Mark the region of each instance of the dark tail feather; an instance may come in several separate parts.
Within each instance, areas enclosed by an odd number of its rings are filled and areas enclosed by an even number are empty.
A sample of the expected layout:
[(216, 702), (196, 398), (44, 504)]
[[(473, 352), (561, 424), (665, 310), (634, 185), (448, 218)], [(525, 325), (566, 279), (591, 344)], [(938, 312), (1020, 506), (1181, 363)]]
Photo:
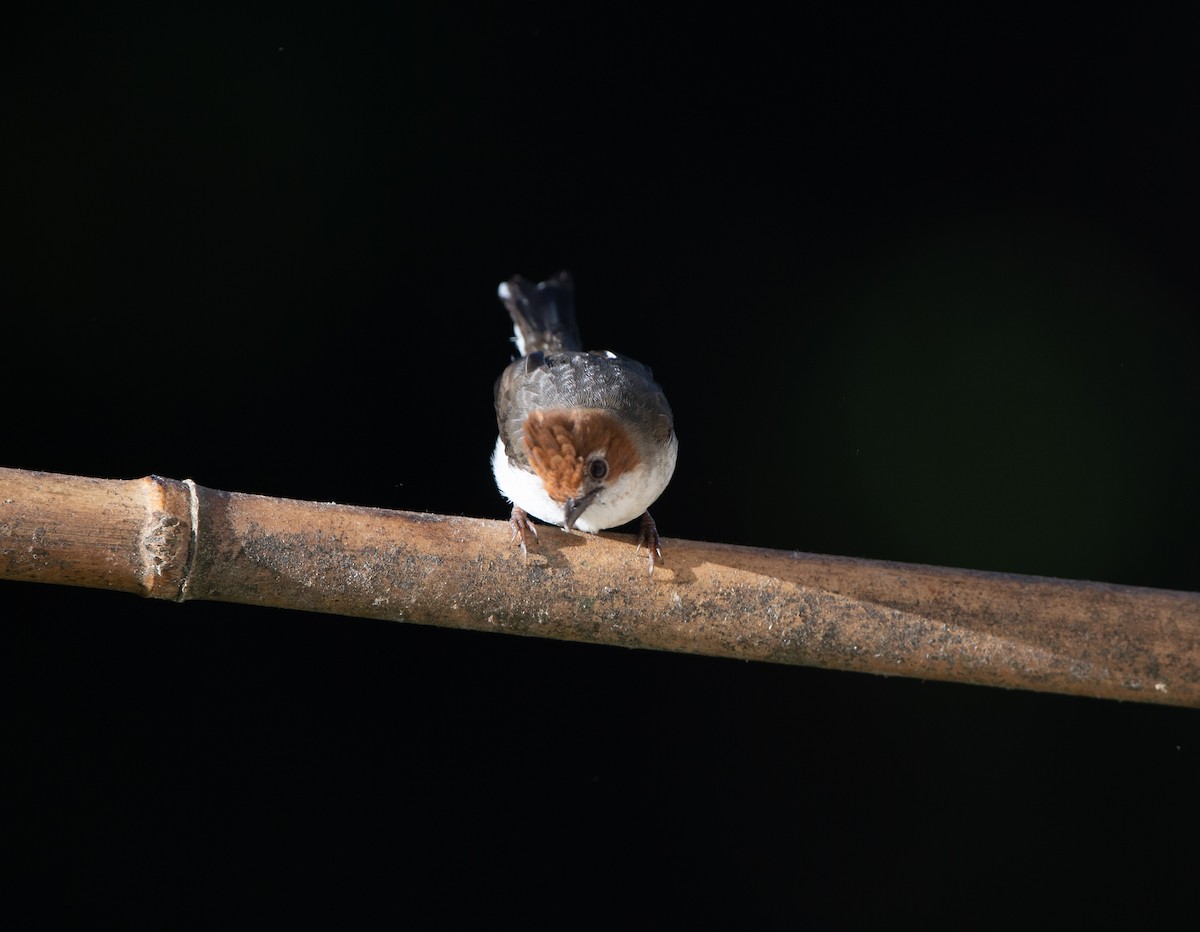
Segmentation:
[(522, 354), (527, 356), (535, 352), (551, 353), (583, 350), (575, 317), (573, 283), (569, 273), (564, 271), (536, 285), (520, 276), (515, 276), (499, 286), (498, 293), (514, 322)]

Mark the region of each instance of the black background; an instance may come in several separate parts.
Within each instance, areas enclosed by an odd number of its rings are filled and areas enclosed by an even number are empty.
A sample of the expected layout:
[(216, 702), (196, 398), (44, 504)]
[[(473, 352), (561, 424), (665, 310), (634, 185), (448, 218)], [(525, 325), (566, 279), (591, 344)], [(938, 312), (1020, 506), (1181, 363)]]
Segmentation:
[[(584, 340), (650, 363), (673, 404), (682, 449), (675, 479), (654, 510), (668, 548), (675, 537), (1192, 590), (1200, 589), (1196, 352), (1200, 35), (1197, 21), (942, 8), (765, 15), (750, 8), (666, 14), (598, 6), (406, 10), (394, 5), (223, 8), (199, 3), (180, 10), (65, 14), (13, 25), (4, 41), (3, 264), (5, 411), (0, 464), (117, 479), (157, 473), (227, 490), (497, 518), (507, 515), (490, 476), (492, 382), (513, 353), (497, 282), (573, 271)], [(700, 918), (849, 925), (1042, 919), (1164, 921), (1193, 888), (1200, 722), (1193, 711), (491, 636), (378, 622), (7, 583), (0, 586), (6, 771), (16, 779), (8, 847), (52, 893), (38, 901), (44, 915), (80, 907), (94, 924), (267, 924), (287, 910), (366, 909), (385, 922), (476, 914), (565, 925)]]

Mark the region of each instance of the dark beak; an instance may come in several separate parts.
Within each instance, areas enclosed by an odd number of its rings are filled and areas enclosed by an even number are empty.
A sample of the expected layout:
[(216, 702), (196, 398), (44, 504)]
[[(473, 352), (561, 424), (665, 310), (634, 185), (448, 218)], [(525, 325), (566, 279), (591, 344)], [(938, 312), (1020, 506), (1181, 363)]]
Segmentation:
[(594, 500), (599, 488), (590, 491), (578, 498), (570, 498), (566, 500), (564, 511), (564, 529), (569, 530), (573, 529), (575, 523), (583, 512)]

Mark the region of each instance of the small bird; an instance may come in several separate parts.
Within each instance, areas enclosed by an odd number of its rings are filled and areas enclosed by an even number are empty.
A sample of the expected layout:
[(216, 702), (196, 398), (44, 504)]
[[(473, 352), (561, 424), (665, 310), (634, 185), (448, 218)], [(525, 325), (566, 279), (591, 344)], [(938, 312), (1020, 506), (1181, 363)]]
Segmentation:
[(536, 285), (517, 275), (499, 286), (498, 294), (514, 322), (515, 342), (521, 357), (510, 364), (496, 382), (494, 396), (499, 432), (491, 464), (499, 490), (512, 505), (511, 524), (524, 552), (530, 535), (538, 537), (529, 515), (548, 523), (593, 532), (621, 525), (641, 516), (638, 548), (647, 547), (651, 574), (661, 557), (660, 538), (648, 508), (668, 485), (676, 464), (678, 445), (669, 404), (647, 365), (609, 351), (583, 351), (575, 318), (573, 281), (566, 271)]

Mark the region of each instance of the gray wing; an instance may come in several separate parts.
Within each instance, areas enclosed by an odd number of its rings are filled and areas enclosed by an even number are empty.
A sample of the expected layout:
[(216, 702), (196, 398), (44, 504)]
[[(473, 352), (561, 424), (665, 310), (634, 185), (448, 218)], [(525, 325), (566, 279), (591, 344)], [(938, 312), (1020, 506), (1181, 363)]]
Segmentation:
[(628, 357), (605, 353), (568, 352), (548, 355), (538, 352), (513, 362), (497, 380), (494, 393), (499, 431), (509, 457), (522, 464), (526, 463), (522, 426), (527, 413), (536, 408), (549, 409), (576, 406), (609, 410), (619, 415), (653, 425), (653, 440), (666, 441), (673, 428), (672, 414), (664, 393), (655, 381), (650, 368)]

